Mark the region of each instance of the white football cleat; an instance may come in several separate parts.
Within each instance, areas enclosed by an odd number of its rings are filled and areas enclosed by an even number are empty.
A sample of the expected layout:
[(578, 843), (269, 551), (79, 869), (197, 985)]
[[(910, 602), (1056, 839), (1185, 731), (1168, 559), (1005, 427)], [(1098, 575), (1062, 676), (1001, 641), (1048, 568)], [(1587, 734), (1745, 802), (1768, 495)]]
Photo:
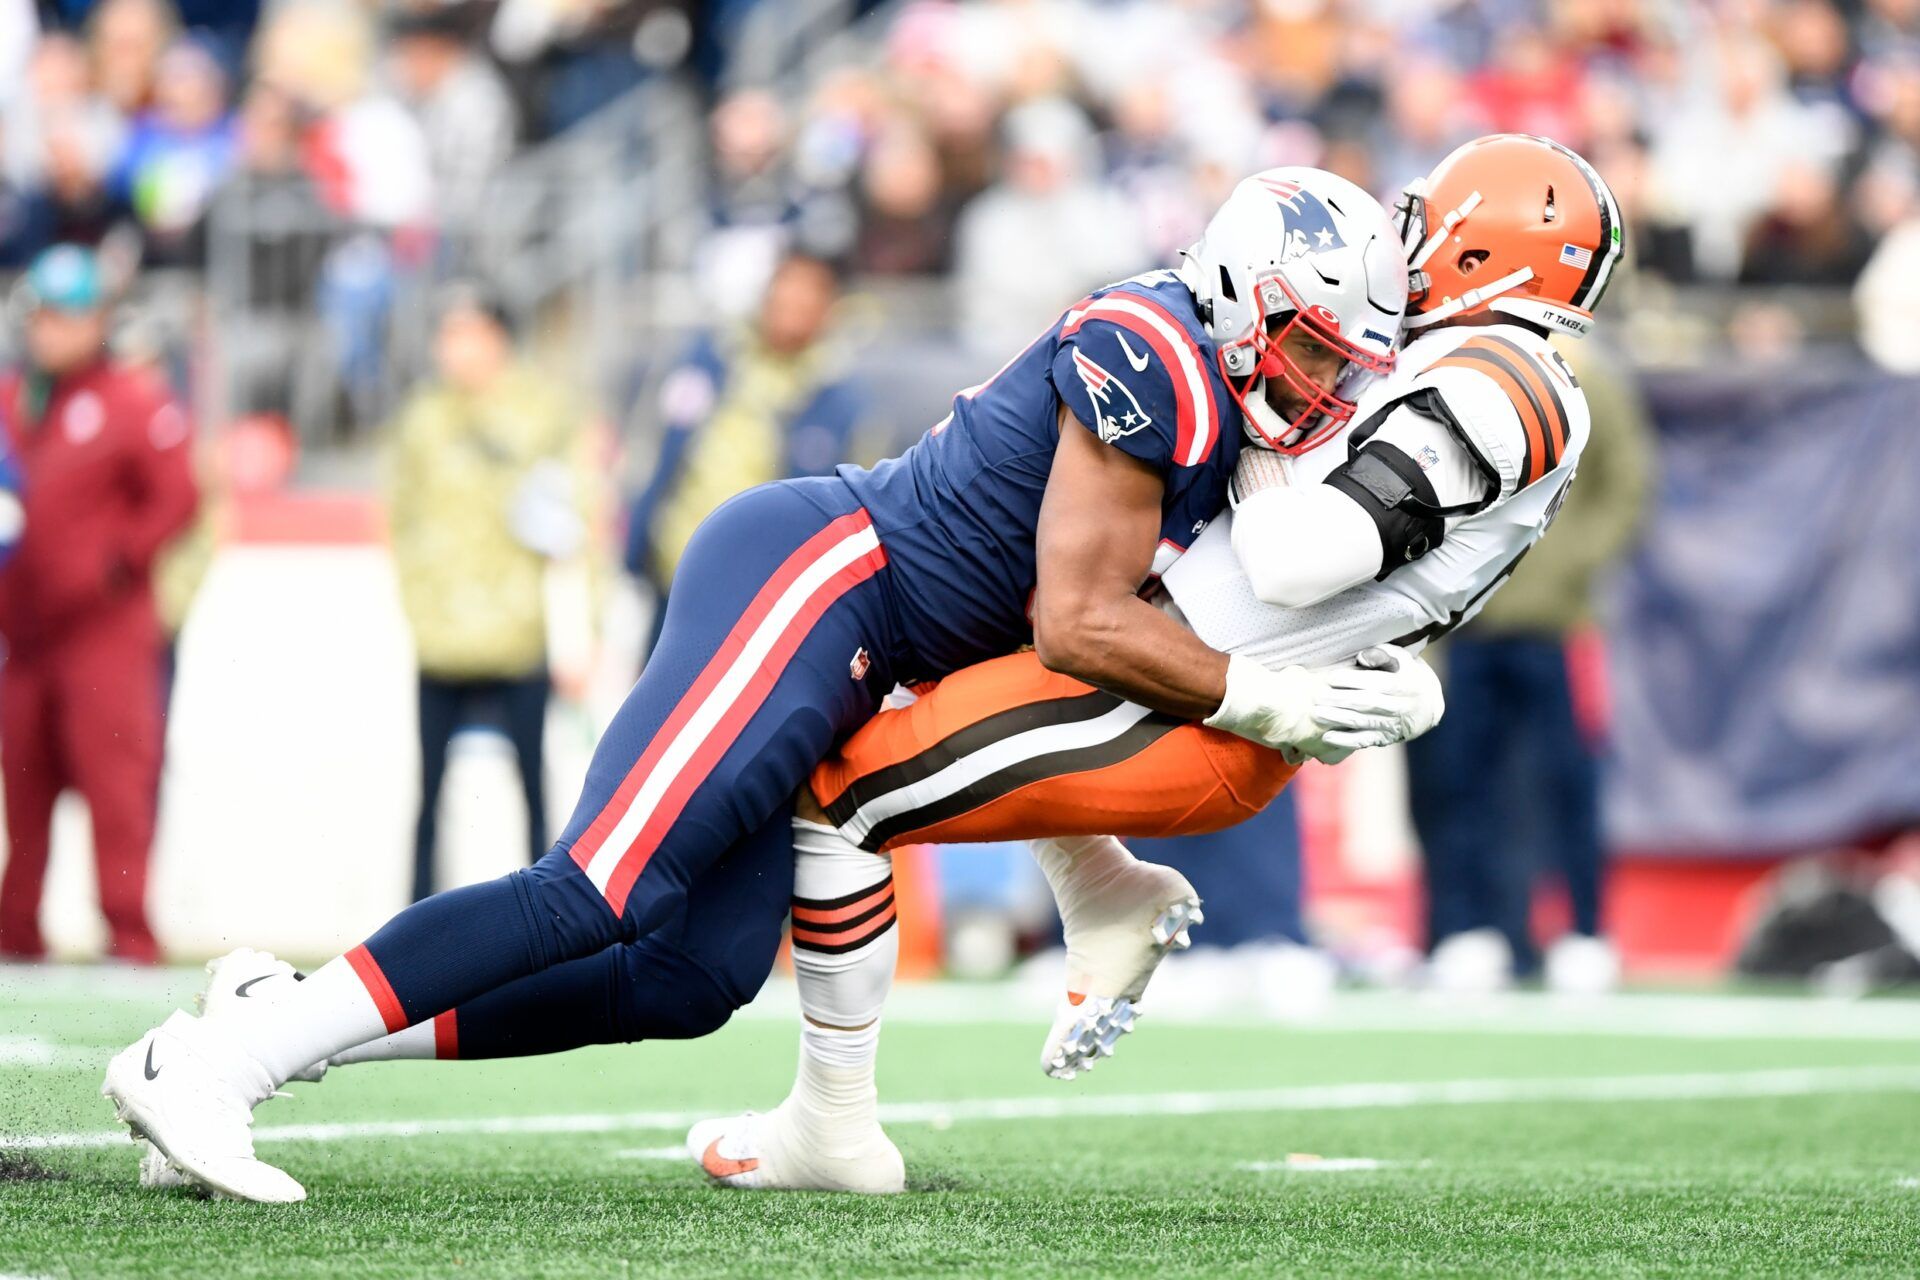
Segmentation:
[(1605, 938), (1568, 932), (1549, 947), (1544, 959), (1543, 974), (1546, 987), (1552, 992), (1565, 995), (1588, 997), (1606, 994), (1618, 986), (1621, 974), (1621, 963), (1618, 953)]
[[(1067, 991), (1057, 1005), (1054, 1020), (1043, 1046), (1041, 1061), (1044, 1073), (1057, 1080), (1073, 1080), (1080, 1072), (1091, 1070), (1101, 1058), (1112, 1057), (1120, 1037), (1132, 1032), (1141, 1014), (1137, 995), (1101, 996), (1074, 988), (1094, 984), (1083, 971), (1070, 968)], [(1163, 909), (1144, 934), (1150, 956), (1137, 986), (1142, 989), (1163, 958), (1173, 952), (1191, 948), (1191, 927), (1205, 922), (1201, 903), (1188, 887), (1187, 896)]]
[(1051, 886), (1060, 912), (1067, 951), (1066, 987), (1042, 1051), (1042, 1069), (1052, 1078), (1069, 1080), (1112, 1053), (1120, 1037), (1132, 1031), (1139, 1014), (1138, 1003), (1158, 966), (1167, 954), (1191, 947), (1191, 928), (1205, 921), (1200, 898), (1188, 879), (1172, 868), (1137, 859), (1112, 837), (1033, 840), (1029, 847)]
[(877, 1124), (849, 1149), (843, 1142), (837, 1154), (823, 1154), (819, 1143), (811, 1140), (799, 1111), (791, 1099), (769, 1114), (750, 1113), (699, 1122), (689, 1131), (686, 1142), (689, 1154), (715, 1185), (734, 1189), (835, 1191), (872, 1195), (902, 1193), (905, 1189), (904, 1158)]
[[(203, 1016), (219, 1021), (234, 1017), (243, 1017), (260, 1005), (275, 1002), (293, 991), (297, 983), (305, 980), (305, 974), (270, 953), (249, 948), (239, 948), (206, 964), (207, 984), (194, 999)], [(323, 1061), (291, 1075), (290, 1082), (319, 1083), (326, 1074), (328, 1063)]]
[(1433, 949), (1426, 966), (1425, 983), (1428, 989), (1446, 996), (1475, 997), (1491, 995), (1508, 989), (1513, 983), (1513, 954), (1507, 939), (1497, 929), (1486, 927), (1454, 933), (1441, 940)]
[(114, 1103), (117, 1117), (191, 1182), (224, 1196), (263, 1203), (296, 1203), (306, 1198), (298, 1181), (255, 1157), (250, 1131), (253, 1108), (273, 1092), (272, 1081), (260, 1066), (224, 1042), (215, 1028), (179, 1011), (111, 1060), (100, 1092)]
[(195, 1183), (177, 1170), (159, 1150), (143, 1138), (135, 1137), (134, 1142), (140, 1154), (138, 1169), (139, 1184), (143, 1189), (167, 1191), (188, 1188), (200, 1189)]

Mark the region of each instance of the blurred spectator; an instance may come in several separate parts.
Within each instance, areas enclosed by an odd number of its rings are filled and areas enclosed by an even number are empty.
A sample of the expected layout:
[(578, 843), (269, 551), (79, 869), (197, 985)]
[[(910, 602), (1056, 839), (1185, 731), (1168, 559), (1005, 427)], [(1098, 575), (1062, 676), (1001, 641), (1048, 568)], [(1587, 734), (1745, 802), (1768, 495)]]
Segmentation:
[(237, 166), (216, 198), (235, 234), (224, 246), (241, 276), (236, 286), (243, 314), (221, 318), (234, 412), (295, 416), (303, 388), (330, 381), (321, 344), (313, 342), (315, 285), (338, 226), (302, 160), (302, 112), (290, 96), (268, 85), (255, 84), (241, 104), (236, 127)]
[(185, 38), (168, 49), (156, 68), (153, 108), (138, 118), (119, 158), (113, 180), (115, 197), (131, 206), (145, 231), (147, 260), (156, 265), (195, 263), (204, 256), (202, 222), (214, 193), (233, 165), (236, 133), (226, 103), (226, 73), (206, 45)]
[(102, 95), (124, 119), (135, 119), (152, 105), (160, 59), (178, 31), (177, 11), (165, 0), (103, 0), (88, 17), (88, 42), (93, 64), (93, 82)]
[(107, 176), (123, 144), (126, 123), (111, 103), (94, 92), (86, 50), (67, 35), (48, 35), (34, 48), (24, 92), (0, 114), (0, 170), (14, 195), (19, 218), (13, 255), (22, 262), (56, 239), (97, 244), (124, 214), (107, 191)]
[(728, 319), (744, 316), (761, 292), (783, 252), (796, 243), (819, 252), (810, 239), (804, 238), (805, 192), (793, 173), (789, 158), (790, 122), (780, 99), (766, 90), (749, 89), (733, 92), (716, 105), (707, 123), (714, 162), (709, 213), (711, 229), (701, 248), (697, 269), (704, 289)]
[(588, 505), (587, 412), (562, 384), (518, 358), (508, 317), (496, 298), (472, 285), (452, 289), (439, 317), (434, 346), (436, 377), (413, 391), (392, 426), (388, 510), (394, 559), (417, 654), (421, 784), (412, 893), (415, 900), (433, 893), (438, 807), (450, 740), (461, 727), (481, 721), (499, 726), (515, 752), (526, 806), (529, 861), (537, 860), (548, 848), (543, 737), (552, 682), (547, 657), (546, 575), (550, 564), (578, 556), (585, 544)]
[(494, 53), (508, 64), (541, 64), (547, 73), (539, 136), (550, 136), (578, 124), (640, 84), (649, 70), (675, 66), (685, 57), (693, 39), (692, 24), (682, 3), (647, 3), (642, 0), (504, 0), (494, 12), (489, 38)]
[(1531, 133), (1551, 137), (1579, 150), (1587, 146), (1577, 111), (1584, 88), (1585, 68), (1570, 50), (1557, 46), (1546, 30), (1525, 24), (1512, 24), (1499, 33), (1492, 58), (1470, 81), (1470, 97), (1486, 131)]
[(955, 206), (943, 188), (939, 157), (931, 142), (917, 125), (901, 120), (885, 130), (872, 146), (860, 174), (864, 217), (853, 259), (858, 270), (880, 275), (943, 274), (951, 264)]
[(963, 336), (981, 351), (1018, 350), (1087, 290), (1158, 265), (1150, 260), (1134, 211), (1096, 175), (1097, 154), (1091, 127), (1080, 110), (1064, 100), (1048, 99), (1020, 106), (1006, 118), (1007, 152), (1004, 178), (974, 199), (962, 212), (957, 231), (956, 285)]
[(1826, 167), (1802, 161), (1788, 164), (1779, 174), (1773, 202), (1748, 234), (1738, 283), (1772, 285), (1843, 286), (1857, 278), (1872, 250), (1872, 241), (1843, 199), (1838, 179)]
[(1786, 91), (1783, 69), (1772, 47), (1754, 34), (1724, 37), (1712, 50), (1710, 70), (1674, 119), (1661, 122), (1654, 151), (1654, 178), (1691, 232), (1693, 259), (1704, 276), (1729, 280), (1738, 274), (1749, 229), (1766, 211), (1788, 166), (1807, 163), (1832, 171), (1847, 145), (1813, 110), (1795, 101)]
[(482, 213), (481, 200), (485, 184), (513, 152), (516, 133), (515, 111), (504, 81), (493, 65), (469, 47), (465, 22), (454, 8), (436, 7), (404, 13), (391, 26), (391, 62), (398, 90), (420, 125), (428, 150), (437, 207), (448, 217), (469, 218)]
[(1458, 70), (1440, 58), (1412, 55), (1397, 65), (1386, 87), (1386, 109), (1369, 140), (1377, 169), (1387, 188), (1382, 194), (1394, 194), (1415, 175), (1428, 173), (1457, 146), (1484, 131), (1477, 109)]
[(154, 964), (161, 953), (146, 918), (145, 899), (163, 747), (160, 679), (163, 644), (150, 581), (154, 561), (165, 545), (188, 525), (197, 503), (190, 461), (190, 423), (153, 372), (121, 365), (108, 357), (106, 289), (95, 256), (75, 246), (59, 246), (38, 257), (25, 280), (26, 366), (0, 380), (0, 406), (24, 480), (24, 534), (16, 554), (0, 572), (0, 630), (9, 651), (0, 672), (0, 752), (6, 760), (5, 809), (11, 851), (0, 886), (0, 957), (35, 959), (46, 951), (37, 921), (55, 801), (70, 786), (89, 804), (102, 906), (116, 959)]
[(271, 12), (254, 48), (259, 81), (290, 97), (307, 117), (301, 144), (303, 163), (330, 208), (344, 217), (380, 228), (413, 227), (426, 219), (431, 211), (432, 177), (427, 142), (414, 118), (393, 98), (377, 90), (373, 76), (373, 34), (366, 20), (353, 10), (320, 0), (293, 0)]
[[(831, 330), (840, 284), (831, 263), (794, 253), (776, 268), (753, 322), (736, 331), (701, 335), (661, 385), (660, 408), (666, 431), (653, 472), (631, 511), (625, 561), (628, 571), (650, 583), (664, 602), (678, 562), (695, 528), (726, 499), (762, 483), (793, 476), (827, 474), (845, 459), (861, 408), (859, 392), (842, 372)], [(655, 610), (655, 639), (665, 608)]]
[(1575, 347), (1576, 365), (1593, 419), (1578, 476), (1555, 519), (1552, 535), (1539, 543), (1474, 621), (1445, 641), (1441, 650), (1449, 713), (1436, 729), (1408, 744), (1409, 798), (1426, 863), (1430, 968), (1436, 986), (1468, 990), (1499, 986), (1536, 963), (1529, 916), (1536, 868), (1552, 866), (1566, 887), (1573, 925), (1547, 956), (1546, 977), (1555, 989), (1602, 990), (1617, 979), (1618, 961), (1601, 933), (1604, 856), (1599, 808), (1599, 713), (1592, 697), (1599, 676), (1597, 649), (1580, 642), (1591, 633), (1595, 579), (1626, 555), (1648, 500), (1651, 443), (1643, 407), (1628, 377), (1587, 348)]

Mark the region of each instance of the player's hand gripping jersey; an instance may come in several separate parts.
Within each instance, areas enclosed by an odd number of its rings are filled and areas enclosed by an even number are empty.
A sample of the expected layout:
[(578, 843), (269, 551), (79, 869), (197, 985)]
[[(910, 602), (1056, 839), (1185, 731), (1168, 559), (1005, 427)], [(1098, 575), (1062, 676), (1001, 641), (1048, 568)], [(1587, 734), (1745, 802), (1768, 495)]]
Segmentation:
[[(1209, 644), (1275, 668), (1336, 662), (1384, 641), (1419, 648), (1472, 616), (1546, 529), (1574, 473), (1589, 427), (1586, 403), (1571, 373), (1544, 338), (1518, 325), (1442, 328), (1405, 348), (1399, 369), (1367, 390), (1351, 423), (1324, 445), (1290, 460), (1249, 446), (1235, 475), (1235, 511), (1214, 522), (1163, 573), (1164, 601)], [(1213, 831), (1243, 820), (1269, 803), (1295, 772), (1276, 753), (1224, 732), (1173, 720), (1044, 669), (1029, 652), (958, 671), (907, 707), (882, 712), (814, 772), (813, 795), (844, 835), (867, 848), (1090, 833), (1148, 837)], [(1240, 535), (1262, 518), (1260, 494), (1275, 485), (1331, 484), (1352, 499), (1378, 528), (1382, 562), (1379, 577), (1302, 608), (1265, 603), (1234, 547), (1263, 556), (1312, 555), (1311, 546), (1260, 545)]]
[(905, 454), (868, 470), (846, 465), (838, 471), (870, 514), (893, 567), (901, 623), (916, 660), (911, 676), (930, 679), (1031, 642), (1029, 608), (1036, 581), (1035, 537), (1039, 512), (1058, 443), (1058, 415), (1063, 403), (1086, 429), (1166, 475), (1158, 571), (1189, 544), (1221, 508), (1242, 441), (1241, 414), (1218, 372), (1217, 351), (1196, 313), (1194, 296), (1172, 272), (1157, 271), (1102, 289), (1078, 304), (986, 383), (957, 395), (951, 414)]

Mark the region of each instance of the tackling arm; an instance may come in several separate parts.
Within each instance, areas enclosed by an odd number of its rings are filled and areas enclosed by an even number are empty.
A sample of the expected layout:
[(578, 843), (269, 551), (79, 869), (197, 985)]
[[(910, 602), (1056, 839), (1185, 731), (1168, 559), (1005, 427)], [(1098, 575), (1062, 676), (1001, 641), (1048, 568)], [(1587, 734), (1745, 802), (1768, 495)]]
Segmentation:
[(1136, 593), (1150, 571), (1160, 524), (1164, 481), (1149, 465), (1095, 438), (1062, 406), (1059, 439), (1039, 520), (1037, 544), (1037, 579), (1033, 610), (1035, 647), (1041, 662), (1050, 670), (1069, 675), (1155, 709), (1193, 720), (1213, 715), (1226, 695), (1228, 659)]

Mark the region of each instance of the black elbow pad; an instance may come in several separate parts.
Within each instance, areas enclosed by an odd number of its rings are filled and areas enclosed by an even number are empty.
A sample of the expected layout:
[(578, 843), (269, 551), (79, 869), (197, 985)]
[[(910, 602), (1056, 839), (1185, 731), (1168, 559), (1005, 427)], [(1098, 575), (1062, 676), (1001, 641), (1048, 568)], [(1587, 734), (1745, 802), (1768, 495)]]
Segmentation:
[(1382, 567), (1375, 580), (1383, 579), (1396, 568), (1423, 557), (1444, 540), (1445, 521), (1433, 487), (1416, 462), (1396, 445), (1372, 440), (1354, 453), (1324, 481), (1354, 499), (1376, 524), (1382, 543)]

